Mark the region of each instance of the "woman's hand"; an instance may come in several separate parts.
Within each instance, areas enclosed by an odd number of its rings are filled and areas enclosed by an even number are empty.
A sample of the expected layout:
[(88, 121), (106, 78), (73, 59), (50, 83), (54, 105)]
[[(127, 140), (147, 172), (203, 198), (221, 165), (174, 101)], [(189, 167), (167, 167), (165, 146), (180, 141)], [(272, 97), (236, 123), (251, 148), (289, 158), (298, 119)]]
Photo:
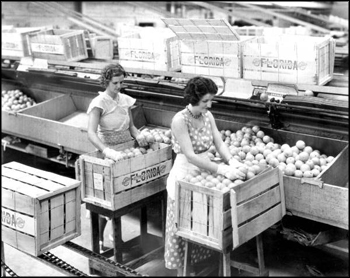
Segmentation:
[(147, 143), (145, 136), (144, 135), (140, 133), (141, 134), (138, 134), (136, 138), (135, 138), (139, 145), (139, 146), (143, 147), (148, 145), (148, 141)]
[(218, 167), (217, 174), (218, 174), (222, 175), (231, 180), (241, 179), (245, 179), (246, 176), (247, 175), (238, 169), (228, 165), (223, 164), (219, 164)]
[(242, 167), (246, 167), (246, 165), (240, 162), (234, 158), (231, 158), (228, 163), (229, 163), (229, 165), (235, 168)]
[(103, 153), (105, 156), (106, 157), (113, 160), (118, 161), (123, 159), (123, 156), (121, 152), (114, 150), (110, 148), (106, 147), (103, 151)]

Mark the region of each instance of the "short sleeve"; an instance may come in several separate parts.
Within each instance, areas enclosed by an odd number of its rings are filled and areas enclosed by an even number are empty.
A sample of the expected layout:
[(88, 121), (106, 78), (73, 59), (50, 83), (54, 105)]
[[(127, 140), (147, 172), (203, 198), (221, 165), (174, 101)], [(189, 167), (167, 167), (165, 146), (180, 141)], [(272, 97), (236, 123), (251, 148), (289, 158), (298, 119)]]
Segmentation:
[(101, 108), (103, 111), (104, 113), (106, 106), (105, 108), (104, 102), (104, 98), (100, 95), (96, 97), (91, 101), (91, 103), (89, 105), (87, 112), (88, 115), (92, 110), (93, 108), (98, 107), (96, 108)]
[(125, 94), (119, 93), (120, 95), (119, 105), (125, 107), (130, 107), (136, 103), (136, 99)]

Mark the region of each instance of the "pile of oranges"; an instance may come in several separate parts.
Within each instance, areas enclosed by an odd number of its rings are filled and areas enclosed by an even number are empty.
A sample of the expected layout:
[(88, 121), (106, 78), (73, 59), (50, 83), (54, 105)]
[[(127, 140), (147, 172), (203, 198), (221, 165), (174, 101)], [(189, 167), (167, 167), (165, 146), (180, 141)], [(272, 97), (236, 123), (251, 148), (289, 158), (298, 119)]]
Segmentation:
[(33, 98), (30, 97), (25, 94), (19, 90), (3, 90), (2, 93), (2, 110), (9, 111), (18, 111), (32, 106), (36, 104), (36, 103)]
[[(322, 154), (320, 150), (314, 149), (306, 144), (303, 140), (299, 140), (293, 145), (275, 143), (273, 138), (262, 131), (259, 126), (249, 127), (245, 126), (235, 132), (228, 130), (221, 130), (222, 138), (229, 148), (230, 152), (234, 158), (250, 167), (254, 165), (278, 167), (285, 175), (299, 177), (309, 177), (307, 178), (317, 177), (321, 172), (327, 168), (329, 164), (333, 161), (334, 157)], [(212, 146), (209, 156), (211, 158), (220, 157), (219, 153)]]

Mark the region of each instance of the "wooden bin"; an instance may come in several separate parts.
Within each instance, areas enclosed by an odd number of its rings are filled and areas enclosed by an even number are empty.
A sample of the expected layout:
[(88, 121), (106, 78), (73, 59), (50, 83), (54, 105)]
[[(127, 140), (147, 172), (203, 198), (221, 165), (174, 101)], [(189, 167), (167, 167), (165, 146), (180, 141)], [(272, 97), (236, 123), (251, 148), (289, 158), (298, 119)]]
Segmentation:
[(274, 169), (269, 168), (252, 179), (234, 187), (232, 190), (225, 192), (181, 181), (176, 186), (176, 209), (177, 235), (219, 251), (226, 251), (231, 246), (235, 248), (249, 239), (257, 235), (271, 226), (281, 219), (285, 213), (284, 197), (282, 176), (278, 168)]
[(67, 61), (73, 62), (82, 60), (88, 58), (86, 44), (83, 30), (71, 30), (52, 29), (48, 30), (29, 35), (29, 38), (32, 55), (34, 58), (38, 58), (50, 60)]
[(237, 78), (242, 78), (241, 61), (242, 57), (241, 52), (241, 45), (253, 38), (245, 38), (243, 41), (232, 27), (224, 20), (207, 20), (199, 19), (195, 20), (183, 19), (162, 19), (176, 35), (180, 41), (180, 50), (181, 72), (186, 73), (214, 76)]
[(2, 57), (20, 58), (24, 57), (31, 56), (29, 40), (28, 34), (33, 34), (42, 30), (42, 28), (38, 27), (31, 28), (2, 28)]
[(254, 38), (243, 45), (242, 51), (243, 59), (243, 79), (249, 79), (271, 81), (296, 84), (302, 84), (323, 85), (332, 80), (334, 68), (335, 46), (335, 40), (331, 38), (304, 36), (281, 35), (279, 36), (267, 36)]
[(118, 51), (120, 64), (127, 68), (134, 68), (165, 71), (179, 71), (181, 68), (180, 61), (179, 42), (177, 38), (173, 36), (171, 37), (167, 34), (162, 34), (161, 29), (153, 28), (152, 34), (149, 29), (149, 31), (138, 34), (134, 34), (124, 37), (118, 38)]
[(11, 162), (6, 164), (2, 165), (2, 241), (22, 251), (32, 255), (37, 256), (47, 251), (81, 235), (81, 210), (80, 181), (55, 174), (24, 165), (16, 162)]
[(109, 60), (113, 59), (113, 42), (112, 38), (105, 36), (93, 36), (95, 37), (90, 37), (90, 41), (93, 57), (97, 59), (104, 59)]
[[(156, 148), (151, 152), (116, 162), (111, 162), (104, 159), (104, 155), (99, 151), (81, 155), (79, 159), (79, 165), (77, 171), (82, 183), (82, 201), (100, 206), (112, 210), (116, 210), (159, 192), (165, 189), (165, 179), (170, 171), (172, 165), (171, 156), (171, 146), (163, 143), (157, 143), (158, 149)], [(131, 141), (112, 147), (120, 151), (128, 148), (135, 147), (135, 141)]]

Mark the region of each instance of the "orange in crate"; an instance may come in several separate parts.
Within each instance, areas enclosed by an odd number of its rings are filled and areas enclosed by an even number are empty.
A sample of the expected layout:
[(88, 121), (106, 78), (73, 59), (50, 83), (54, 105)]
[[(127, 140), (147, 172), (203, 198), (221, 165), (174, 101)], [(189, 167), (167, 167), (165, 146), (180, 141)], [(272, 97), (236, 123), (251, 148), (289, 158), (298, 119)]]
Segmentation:
[(80, 181), (31, 167), (15, 162), (10, 162), (2, 166), (2, 241), (22, 251), (32, 255), (37, 256), (47, 251), (81, 235), (81, 210)]
[(229, 191), (224, 192), (214, 189), (181, 181), (176, 186), (176, 209), (177, 235), (194, 242), (209, 247), (218, 251), (229, 252), (228, 248), (232, 247), (233, 249), (259, 234), (273, 225), (281, 219), (285, 213), (285, 206), (282, 174), (278, 168), (272, 169), (269, 167), (253, 178), (241, 184), (238, 184)]

